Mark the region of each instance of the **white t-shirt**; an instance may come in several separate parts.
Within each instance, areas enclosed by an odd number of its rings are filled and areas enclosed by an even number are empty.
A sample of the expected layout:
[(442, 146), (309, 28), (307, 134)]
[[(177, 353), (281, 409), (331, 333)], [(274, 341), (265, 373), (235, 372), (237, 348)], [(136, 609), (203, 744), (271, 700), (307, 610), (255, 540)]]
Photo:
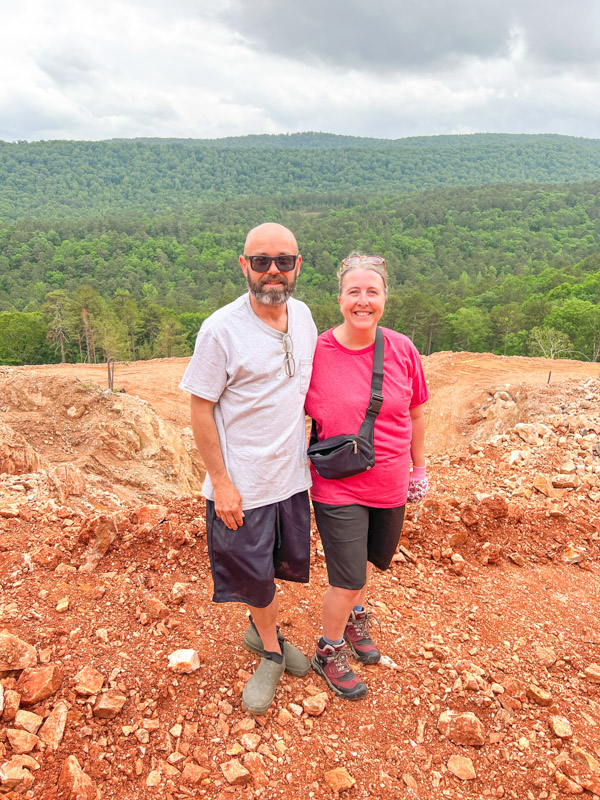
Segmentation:
[[(304, 303), (292, 298), (287, 301), (288, 331), (293, 343), (294, 377), (288, 377), (284, 367), (285, 355), (282, 333), (267, 325), (253, 312), (248, 293), (212, 314), (202, 325), (196, 340), (195, 350), (179, 387), (186, 391), (215, 403), (214, 416), (226, 469), (231, 480), (241, 494), (243, 509), (251, 509), (281, 501), (312, 486), (306, 451), (304, 401), (310, 380), (317, 333), (310, 311)], [(207, 474), (202, 492), (209, 499), (214, 500), (212, 482)]]

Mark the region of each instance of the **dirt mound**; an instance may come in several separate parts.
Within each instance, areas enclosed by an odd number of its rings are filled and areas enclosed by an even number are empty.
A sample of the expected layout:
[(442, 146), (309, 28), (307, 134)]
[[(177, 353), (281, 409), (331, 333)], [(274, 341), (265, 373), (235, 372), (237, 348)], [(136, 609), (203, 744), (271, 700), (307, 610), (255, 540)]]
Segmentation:
[(17, 492), (22, 502), (33, 499), (41, 502), (44, 493), (80, 507), (113, 508), (121, 505), (172, 497), (197, 489), (202, 475), (201, 461), (191, 446), (191, 437), (183, 435), (162, 419), (146, 401), (122, 393), (116, 394), (73, 378), (37, 375), (29, 370), (4, 370), (0, 377), (1, 410), (3, 423), (1, 458), (11, 479), (2, 481), (2, 488), (13, 495)]

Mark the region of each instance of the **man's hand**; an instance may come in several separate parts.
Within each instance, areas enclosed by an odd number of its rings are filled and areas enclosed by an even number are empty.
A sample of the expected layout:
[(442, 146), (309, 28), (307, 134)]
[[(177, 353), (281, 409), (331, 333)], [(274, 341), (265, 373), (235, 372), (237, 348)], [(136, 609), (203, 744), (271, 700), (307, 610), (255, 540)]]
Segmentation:
[(214, 486), (214, 503), (216, 516), (221, 519), (226, 526), (232, 530), (236, 530), (243, 525), (242, 498), (238, 491), (231, 481), (227, 481), (222, 485)]

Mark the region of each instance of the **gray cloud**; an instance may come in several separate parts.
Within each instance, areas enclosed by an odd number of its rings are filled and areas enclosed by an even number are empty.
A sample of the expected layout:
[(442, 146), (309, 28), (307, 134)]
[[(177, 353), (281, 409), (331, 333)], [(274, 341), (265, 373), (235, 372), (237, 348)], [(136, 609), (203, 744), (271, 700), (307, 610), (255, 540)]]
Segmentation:
[(230, 25), (257, 47), (295, 59), (309, 59), (346, 68), (398, 70), (438, 67), (470, 56), (483, 57), (499, 56), (507, 52), (513, 20), (502, 0), (460, 0), (451, 4), (442, 0), (377, 0), (305, 0), (301, 3), (282, 4), (277, 0), (234, 0), (223, 16)]
[(317, 130), (354, 135), (393, 138), (415, 135), (482, 131), (547, 132), (600, 137), (600, 0), (547, 0), (541, 9), (539, 0), (362, 0), (303, 0), (302, 4), (272, 0), (63, 0), (28, 0), (3, 19), (0, 29), (0, 139), (77, 138), (96, 139), (127, 136), (204, 137)]
[(68, 87), (86, 82), (95, 81), (93, 74), (96, 68), (90, 57), (82, 51), (76, 49), (69, 51), (53, 49), (49, 52), (42, 53), (38, 61), (39, 68), (48, 75), (55, 84), (62, 87)]
[(401, 71), (453, 69), (472, 57), (485, 60), (508, 56), (515, 31), (520, 31), (534, 58), (550, 63), (573, 64), (600, 60), (600, 4), (595, 0), (546, 0), (542, 5), (536, 0), (432, 0), (369, 0), (305, 0), (301, 3), (282, 4), (279, 0), (232, 0), (222, 17), (228, 24), (246, 38), (252, 46), (294, 59), (316, 61), (346, 69)]

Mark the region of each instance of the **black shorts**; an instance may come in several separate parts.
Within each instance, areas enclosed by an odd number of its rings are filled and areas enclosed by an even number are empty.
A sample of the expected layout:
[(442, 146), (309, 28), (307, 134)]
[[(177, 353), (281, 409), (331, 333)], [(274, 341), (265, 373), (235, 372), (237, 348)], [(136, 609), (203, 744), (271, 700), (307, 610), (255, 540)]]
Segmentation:
[(388, 569), (399, 541), (403, 525), (405, 506), (390, 508), (374, 508), (356, 504), (348, 505), (331, 505), (313, 501), (316, 522), (323, 545), (326, 561), (329, 585), (352, 590), (362, 589), (366, 581), (366, 565), (368, 560), (381, 570)]
[(274, 578), (305, 583), (309, 581), (310, 549), (310, 506), (306, 490), (280, 502), (244, 511), (243, 525), (235, 531), (228, 528), (215, 514), (213, 501), (206, 500), (206, 525), (208, 549), (214, 586), (213, 602), (230, 602), (241, 602), (257, 608), (267, 607), (273, 600), (275, 593)]

